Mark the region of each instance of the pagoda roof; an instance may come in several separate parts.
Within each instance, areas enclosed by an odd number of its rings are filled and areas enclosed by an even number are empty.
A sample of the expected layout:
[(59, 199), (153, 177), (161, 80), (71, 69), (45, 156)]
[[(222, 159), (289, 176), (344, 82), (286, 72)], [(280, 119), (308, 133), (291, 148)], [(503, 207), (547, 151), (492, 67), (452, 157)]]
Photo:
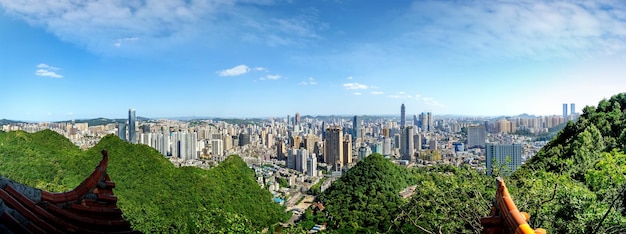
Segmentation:
[(529, 226), (528, 221), (530, 219), (530, 215), (525, 212), (520, 212), (516, 206), (502, 178), (498, 177), (496, 180), (497, 189), (495, 198), (492, 206), (490, 215), (481, 219), (481, 224), (483, 227), (483, 233), (490, 234), (546, 234), (546, 230), (539, 228), (534, 230)]
[(108, 160), (108, 151), (102, 150), (102, 159), (91, 174), (75, 188), (69, 191), (61, 193), (55, 193), (38, 189), (19, 183), (7, 178), (0, 176), (0, 233), (140, 233), (131, 229), (130, 224), (122, 217), (122, 212), (117, 206), (117, 198), (113, 193), (116, 184), (111, 181), (107, 172)]

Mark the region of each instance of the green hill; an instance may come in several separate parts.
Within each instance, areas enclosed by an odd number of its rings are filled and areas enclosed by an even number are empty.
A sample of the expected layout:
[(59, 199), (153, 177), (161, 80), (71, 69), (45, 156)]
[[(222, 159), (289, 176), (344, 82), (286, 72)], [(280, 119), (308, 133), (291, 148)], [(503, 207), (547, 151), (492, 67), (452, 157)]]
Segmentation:
[(626, 198), (624, 191), (626, 184), (626, 156), (624, 152), (626, 144), (626, 93), (621, 93), (599, 102), (598, 107), (586, 106), (577, 122), (569, 122), (564, 129), (521, 168), (513, 176), (517, 186), (531, 198), (519, 199), (522, 204), (526, 203), (529, 210), (538, 210), (531, 222), (558, 233), (578, 233), (595, 231), (599, 233), (626, 233)]
[(47, 130), (31, 134), (19, 131), (6, 133), (0, 131), (0, 174), (15, 180), (35, 187), (58, 192), (72, 189), (88, 176), (101, 158), (100, 150), (105, 149), (109, 151), (109, 163), (108, 172), (116, 185), (114, 192), (119, 199), (118, 204), (135, 229), (145, 232), (211, 232), (215, 233), (256, 231), (287, 218), (283, 208), (271, 201), (271, 194), (256, 184), (254, 172), (237, 156), (231, 156), (218, 166), (209, 170), (205, 170), (189, 167), (177, 168), (155, 150), (147, 146), (129, 144), (112, 135), (106, 136), (95, 147), (83, 152), (62, 136), (52, 131)]
[[(490, 178), (466, 167), (458, 168), (451, 166), (444, 166), (408, 169), (395, 164), (378, 154), (373, 154), (359, 162), (319, 197), (326, 207), (326, 218), (314, 217), (313, 220), (329, 220), (329, 233), (373, 233), (377, 232), (386, 233), (423, 233), (429, 230), (445, 233), (473, 233), (481, 230), (479, 219), (489, 213), (490, 202), (495, 193), (494, 184)], [(414, 194), (406, 199), (400, 197), (399, 192), (415, 184)]]
[(416, 182), (415, 178), (405, 169), (396, 165), (379, 154), (372, 154), (359, 162), (344, 175), (332, 184), (333, 185), (318, 197), (326, 205), (329, 215), (333, 217), (330, 224), (332, 228), (344, 233), (357, 231), (361, 232), (366, 231), (379, 231), (383, 232), (387, 230), (391, 224), (391, 221), (400, 206), (406, 203), (397, 195), (401, 190)]

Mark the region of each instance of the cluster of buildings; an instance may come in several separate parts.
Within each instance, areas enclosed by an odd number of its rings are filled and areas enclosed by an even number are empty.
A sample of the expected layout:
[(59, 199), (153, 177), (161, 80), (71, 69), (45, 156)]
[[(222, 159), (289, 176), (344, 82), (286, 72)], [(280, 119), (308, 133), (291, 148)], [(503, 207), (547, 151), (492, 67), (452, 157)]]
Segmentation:
[(566, 115), (568, 105), (564, 105), (564, 116), (524, 116), (495, 118), (463, 117), (442, 117), (434, 118), (431, 112), (424, 112), (413, 116), (413, 121), (407, 121), (406, 105), (401, 104), (399, 117), (374, 117), (356, 116), (350, 117), (302, 117), (299, 113), (285, 118), (271, 118), (255, 122), (247, 121), (229, 123), (224, 121), (202, 120), (182, 121), (165, 119), (137, 121), (135, 109), (128, 110), (128, 121), (91, 126), (86, 123), (65, 122), (55, 123), (28, 123), (12, 124), (1, 126), (4, 131), (21, 130), (32, 132), (49, 129), (59, 132), (81, 147), (86, 148), (93, 146), (106, 134), (116, 134), (123, 140), (131, 143), (148, 145), (175, 162), (192, 162), (209, 161), (217, 164), (232, 154), (237, 154), (251, 162), (282, 165), (308, 176), (320, 176), (324, 173), (339, 175), (370, 154), (378, 153), (402, 165), (415, 166), (425, 166), (437, 164), (468, 164), (486, 173), (491, 173), (493, 165), (506, 164), (509, 171), (513, 171), (527, 159), (536, 153), (545, 142), (533, 142), (530, 137), (514, 135), (515, 131), (524, 130), (534, 133), (541, 133), (577, 117), (575, 111)]

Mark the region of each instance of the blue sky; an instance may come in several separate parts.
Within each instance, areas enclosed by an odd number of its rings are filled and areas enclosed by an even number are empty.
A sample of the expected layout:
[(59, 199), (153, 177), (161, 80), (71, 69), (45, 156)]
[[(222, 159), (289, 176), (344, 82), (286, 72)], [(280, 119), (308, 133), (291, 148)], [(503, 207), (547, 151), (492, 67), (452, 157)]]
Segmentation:
[(431, 110), (434, 114), (493, 115), (514, 115), (524, 113), (540, 115), (561, 114), (562, 103), (576, 103), (578, 113), (586, 105), (595, 105), (602, 99), (626, 90), (626, 3), (622, 1), (419, 1), (328, 0), (310, 1), (252, 0), (153, 0), (106, 0), (80, 1), (0, 0), (0, 118), (34, 121), (44, 121), (104, 117), (114, 118), (125, 117), (129, 108), (136, 108), (138, 116), (153, 117), (200, 116), (227, 117), (263, 117), (292, 115), (297, 112), (303, 115), (367, 115), (399, 113), (400, 105), (405, 103), (409, 115)]

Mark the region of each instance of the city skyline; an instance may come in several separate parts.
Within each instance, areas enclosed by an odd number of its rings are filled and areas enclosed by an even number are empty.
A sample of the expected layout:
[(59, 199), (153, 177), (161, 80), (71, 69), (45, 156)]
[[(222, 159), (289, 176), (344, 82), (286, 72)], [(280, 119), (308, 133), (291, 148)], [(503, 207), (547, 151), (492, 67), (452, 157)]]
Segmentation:
[(0, 43), (4, 46), (0, 58), (0, 78), (5, 89), (0, 94), (0, 119), (27, 121), (56, 121), (97, 118), (125, 118), (129, 106), (139, 111), (141, 116), (152, 118), (190, 116), (237, 118), (286, 116), (298, 112), (303, 115), (388, 115), (397, 113), (398, 106), (405, 103), (411, 115), (429, 111), (436, 115), (509, 116), (526, 113), (533, 115), (561, 115), (563, 103), (576, 103), (576, 113), (582, 113), (582, 108), (626, 90), (626, 68), (619, 63), (626, 58), (626, 3), (619, 1), (592, 2), (580, 1), (457, 2), (441, 1), (324, 1), (320, 2), (265, 0), (189, 2), (184, 1), (128, 2), (86, 1), (82, 3), (45, 1), (37, 2), (0, 0)]

